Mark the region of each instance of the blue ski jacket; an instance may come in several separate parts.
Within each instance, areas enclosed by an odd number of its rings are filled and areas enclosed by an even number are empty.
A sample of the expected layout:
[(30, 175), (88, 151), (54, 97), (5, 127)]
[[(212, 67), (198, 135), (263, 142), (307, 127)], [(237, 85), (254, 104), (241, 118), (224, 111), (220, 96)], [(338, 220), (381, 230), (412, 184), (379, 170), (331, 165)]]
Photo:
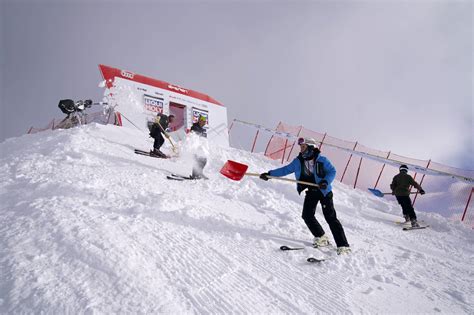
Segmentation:
[[(324, 180), (327, 181), (328, 185), (326, 189), (320, 189), (324, 196), (325, 196), (332, 191), (332, 183), (335, 178), (336, 174), (336, 169), (328, 159), (322, 155), (318, 155), (318, 156), (315, 160), (313, 174), (314, 172), (315, 182), (317, 184)], [(289, 164), (280, 168), (272, 170), (268, 172), (270, 176), (283, 177), (294, 172), (296, 180), (300, 180), (302, 168), (302, 159), (299, 155)]]

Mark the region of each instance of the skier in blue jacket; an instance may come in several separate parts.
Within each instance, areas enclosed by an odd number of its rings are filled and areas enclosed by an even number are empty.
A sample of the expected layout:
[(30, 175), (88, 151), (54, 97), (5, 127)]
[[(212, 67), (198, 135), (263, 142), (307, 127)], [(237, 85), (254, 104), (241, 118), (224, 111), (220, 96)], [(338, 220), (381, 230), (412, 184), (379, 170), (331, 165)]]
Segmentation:
[(326, 157), (320, 155), (320, 150), (314, 146), (316, 141), (309, 139), (299, 138), (298, 143), (300, 146), (300, 153), (291, 163), (283, 167), (261, 174), (260, 178), (267, 181), (269, 176), (283, 177), (294, 172), (296, 180), (318, 184), (320, 188), (298, 183), (297, 190), (299, 194), (307, 188), (303, 206), (302, 218), (314, 237), (313, 244), (314, 247), (329, 246), (329, 239), (325, 234), (324, 230), (315, 217), (315, 213), (318, 202), (321, 202), (324, 217), (330, 228), (337, 246), (337, 254), (343, 254), (350, 253), (350, 248), (345, 235), (343, 227), (337, 217), (333, 202), (332, 183), (336, 175), (336, 169)]

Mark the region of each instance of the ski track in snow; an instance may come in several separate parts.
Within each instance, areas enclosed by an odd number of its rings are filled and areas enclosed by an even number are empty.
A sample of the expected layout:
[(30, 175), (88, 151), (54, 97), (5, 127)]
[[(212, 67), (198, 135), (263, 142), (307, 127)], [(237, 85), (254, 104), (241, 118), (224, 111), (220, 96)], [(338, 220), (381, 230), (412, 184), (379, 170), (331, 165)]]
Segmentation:
[[(248, 178), (235, 183), (219, 174), (219, 170), (228, 158), (250, 165), (249, 171), (263, 172), (279, 166), (278, 162), (269, 161), (265, 157), (234, 149), (213, 147), (205, 171), (210, 180), (177, 182), (164, 179), (170, 173), (188, 174), (192, 169), (186, 157), (164, 160), (135, 155), (132, 148), (149, 149), (152, 142), (137, 131), (112, 126), (90, 125), (81, 128), (51, 131), (9, 139), (1, 144), (0, 183), (0, 313), (73, 313), (82, 312), (119, 313), (171, 313), (194, 314), (225, 313), (278, 313), (295, 314), (336, 313), (473, 313), (474, 272), (472, 266), (474, 255), (472, 230), (458, 222), (450, 222), (440, 216), (417, 212), (432, 227), (418, 231), (404, 231), (393, 223), (401, 217), (398, 205), (335, 182), (334, 195), (335, 206), (353, 251), (351, 255), (337, 256), (333, 247), (286, 252), (278, 250), (281, 245), (296, 246), (309, 245), (312, 238), (301, 217), (303, 197), (298, 195), (293, 184)], [(310, 256), (326, 258), (325, 262), (313, 265), (305, 261)], [(318, 205), (317, 217), (331, 238), (330, 232)]]

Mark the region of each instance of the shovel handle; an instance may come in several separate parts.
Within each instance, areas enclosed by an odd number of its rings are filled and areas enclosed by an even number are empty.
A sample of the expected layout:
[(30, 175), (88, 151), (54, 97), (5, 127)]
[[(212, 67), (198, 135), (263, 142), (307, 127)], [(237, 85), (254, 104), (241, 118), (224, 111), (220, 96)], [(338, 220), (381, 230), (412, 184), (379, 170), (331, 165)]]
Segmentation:
[(159, 126), (163, 132), (165, 136), (169, 141), (171, 143), (173, 152), (177, 153), (176, 152), (176, 148), (173, 143), (172, 140), (171, 140), (169, 135), (164, 129), (161, 125), (158, 119), (156, 122)]
[[(394, 195), (394, 193), (384, 193), (382, 192), (383, 195)], [(418, 192), (410, 192), (410, 194), (416, 194), (420, 192)]]
[[(317, 187), (319, 188), (319, 186), (318, 184), (301, 181), (292, 179), (284, 178), (273, 176), (271, 176), (267, 175), (268, 178), (280, 180), (284, 181), (293, 182), (306, 185)], [(245, 175), (250, 176), (255, 176), (259, 177), (261, 175), (258, 173), (245, 173)]]

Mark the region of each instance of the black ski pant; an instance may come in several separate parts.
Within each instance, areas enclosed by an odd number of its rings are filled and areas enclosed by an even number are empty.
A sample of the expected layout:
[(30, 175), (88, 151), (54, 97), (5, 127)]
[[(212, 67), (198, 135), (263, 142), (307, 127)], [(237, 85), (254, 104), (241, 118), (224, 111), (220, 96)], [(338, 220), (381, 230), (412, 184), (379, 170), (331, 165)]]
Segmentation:
[(161, 150), (160, 149), (164, 142), (165, 141), (163, 136), (161, 132), (156, 135), (155, 134), (154, 146), (153, 144), (154, 149), (159, 150)]
[(404, 216), (408, 216), (410, 219), (411, 220), (415, 220), (417, 219), (414, 208), (413, 209), (412, 202), (410, 196), (396, 196), (396, 198), (399, 204), (401, 205), (403, 214)]
[(320, 200), (324, 217), (329, 226), (335, 240), (337, 247), (345, 246), (349, 246), (341, 223), (337, 218), (336, 212), (333, 203), (333, 193), (329, 192), (325, 197), (320, 190), (316, 189), (317, 190), (308, 190), (305, 197), (303, 207), (302, 217), (314, 237), (322, 237), (325, 233), (322, 227), (315, 217), (316, 206)]

